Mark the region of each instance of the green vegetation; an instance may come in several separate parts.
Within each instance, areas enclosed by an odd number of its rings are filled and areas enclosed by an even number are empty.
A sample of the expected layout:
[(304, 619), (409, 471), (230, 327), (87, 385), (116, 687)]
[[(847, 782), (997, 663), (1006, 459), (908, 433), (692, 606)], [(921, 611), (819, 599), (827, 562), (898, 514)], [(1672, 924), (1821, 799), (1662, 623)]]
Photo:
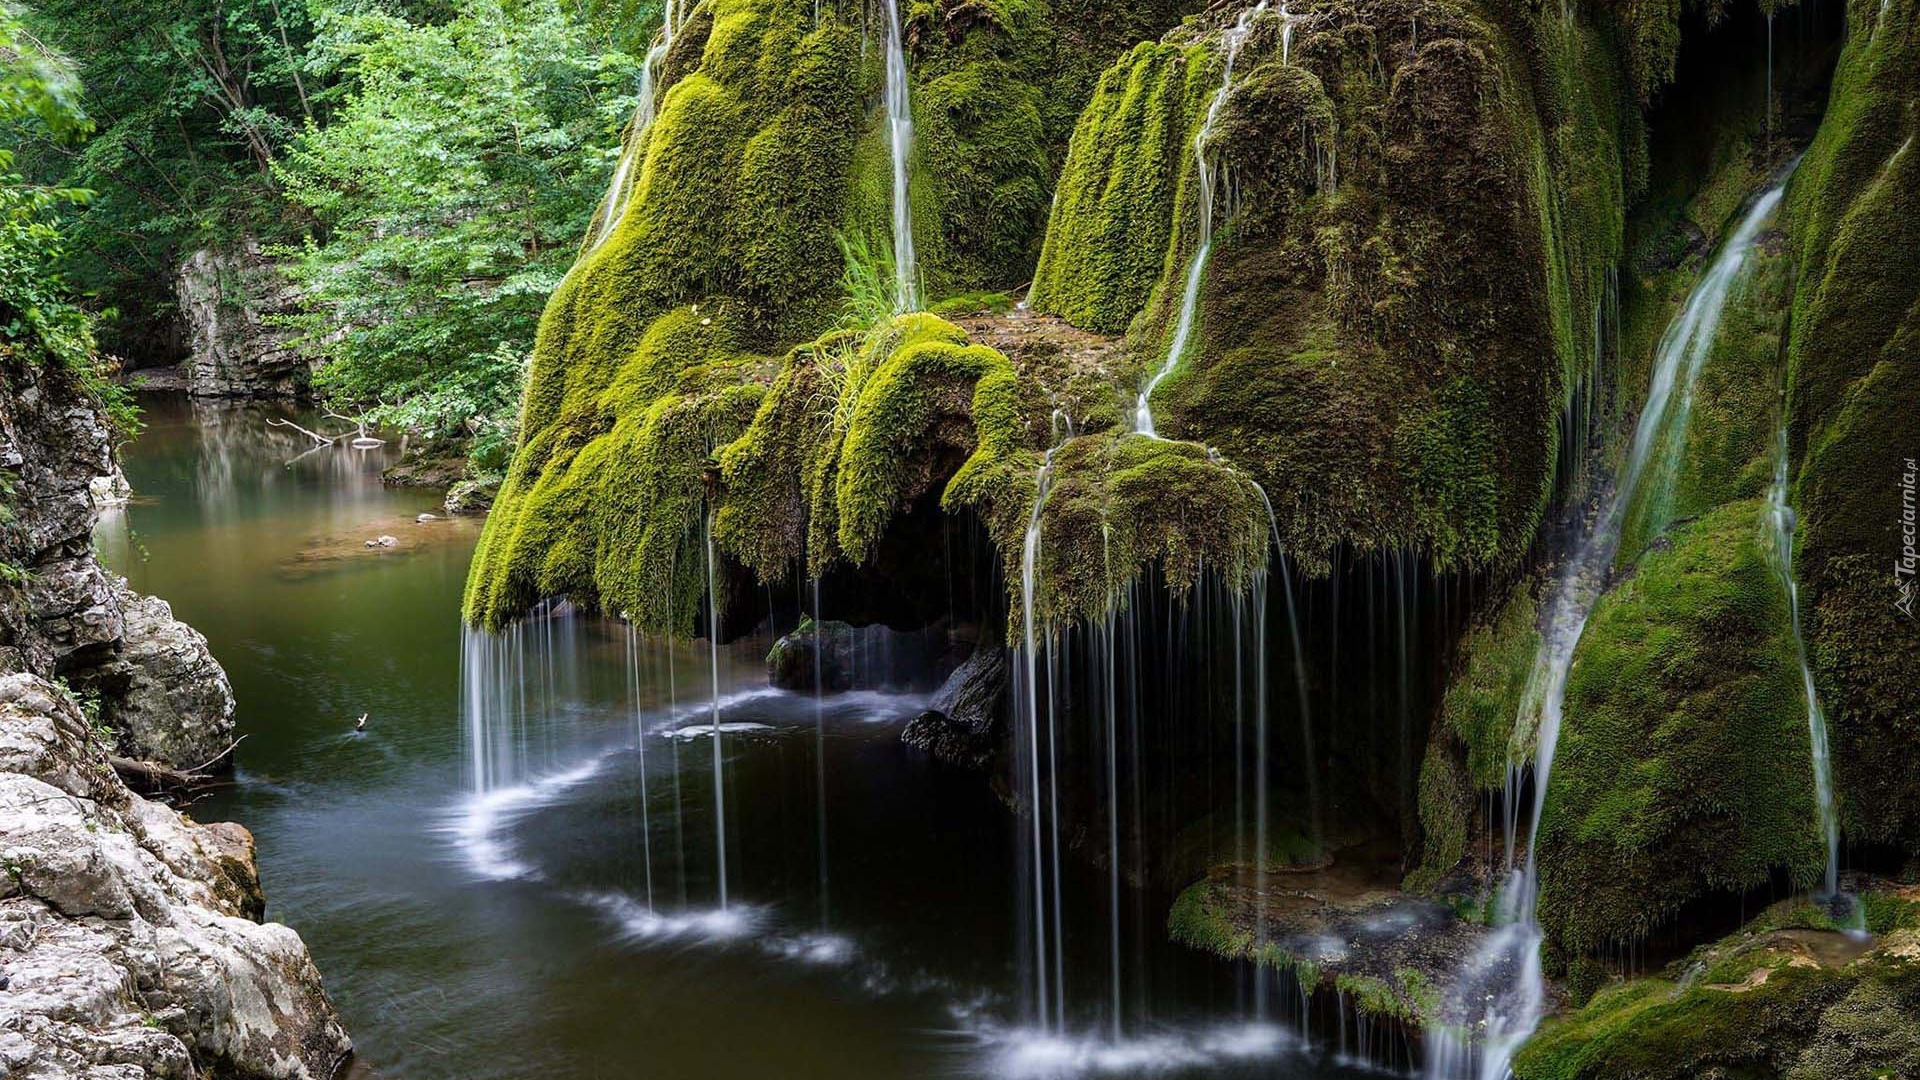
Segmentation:
[(1772, 908), (1739, 932), (1672, 965), (1665, 975), (1612, 984), (1572, 1015), (1549, 1021), (1513, 1062), (1519, 1080), (1590, 1080), (1626, 1076), (1660, 1080), (1707, 1076), (1766, 1076), (1805, 1080), (1909, 1076), (1920, 1063), (1920, 967), (1914, 961), (1914, 903), (1900, 894), (1869, 893), (1869, 909), (1882, 913), (1875, 932), (1885, 936), (1871, 947), (1848, 943), (1806, 905), (1790, 901)]
[(342, 91), (329, 97), (329, 123), (309, 125), (287, 141), (271, 168), (284, 200), (303, 218), (306, 240), (283, 251), (283, 270), (303, 294), (303, 313), (292, 318), (307, 351), (321, 364), (320, 387), (343, 401), (393, 403), (371, 417), (433, 436), (464, 432), (470, 421), (484, 431), (483, 452), (507, 438), (534, 330), (548, 295), (571, 264), (594, 204), (586, 194), (605, 181), (607, 113), (629, 111), (637, 62), (621, 53), (603, 57), (585, 27), (555, 0), (512, 6), (469, 4), (445, 22), (419, 22), (376, 11), (314, 9), (318, 34), (305, 68)]
[[(110, 381), (106, 358), (95, 349), (95, 319), (82, 306), (60, 268), (69, 239), (56, 220), (61, 208), (89, 203), (93, 193), (81, 188), (36, 184), (20, 173), (15, 146), (30, 140), (66, 147), (85, 139), (95, 126), (80, 106), (78, 85), (66, 60), (47, 51), (10, 9), (0, 6), (0, 55), (6, 58), (0, 73), (0, 137), (8, 145), (0, 150), (0, 360), (49, 367), (75, 378), (102, 406), (122, 435), (133, 431), (137, 416), (125, 393)], [(18, 569), (10, 566), (0, 575), (17, 584)], [(4, 487), (4, 496), (12, 496), (11, 480)]]
[(1761, 501), (1732, 502), (1670, 530), (1595, 607), (1575, 656), (1555, 770), (1539, 829), (1542, 926), (1567, 953), (1582, 954), (1640, 940), (1690, 899), (1715, 891), (1736, 893), (1765, 883), (1774, 869), (1788, 870), (1800, 886), (1811, 886), (1825, 866), (1825, 852), (1815, 816), (1806, 721), (1784, 592), (1768, 556)]
[(1911, 677), (1920, 654), (1912, 617), (1896, 607), (1902, 581), (1891, 574), (1900, 552), (1900, 484), (1904, 461), (1917, 455), (1913, 404), (1920, 394), (1920, 173), (1920, 120), (1911, 103), (1920, 98), (1920, 10), (1913, 4), (1858, 0), (1847, 7), (1847, 32), (1824, 121), (1789, 187), (1786, 212), (1797, 260), (1787, 361), (1794, 504), (1800, 518), (1797, 560), (1811, 653), (1832, 730), (1843, 826), (1850, 840), (1894, 843), (1920, 852), (1920, 796), (1905, 765), (1915, 747), (1920, 685)]

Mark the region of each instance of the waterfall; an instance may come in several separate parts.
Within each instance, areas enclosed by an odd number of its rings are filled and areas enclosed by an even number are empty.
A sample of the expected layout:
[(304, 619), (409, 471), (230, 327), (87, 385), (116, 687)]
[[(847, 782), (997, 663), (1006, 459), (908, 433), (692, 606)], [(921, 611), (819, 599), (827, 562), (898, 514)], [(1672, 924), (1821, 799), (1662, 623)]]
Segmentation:
[(725, 810), (724, 770), (719, 671), (720, 629), (720, 611), (716, 586), (715, 549), (713, 535), (713, 515), (711, 509), (707, 515), (705, 533), (706, 565), (706, 587), (709, 616), (708, 628), (711, 683), (711, 737), (718, 894), (719, 907), (724, 912), (728, 907), (728, 884)]
[(1158, 438), (1150, 405), (1151, 394), (1181, 361), (1193, 331), (1200, 288), (1213, 243), (1213, 204), (1216, 179), (1213, 165), (1207, 157), (1208, 145), (1231, 87), (1235, 60), (1250, 31), (1253, 20), (1266, 9), (1266, 0), (1241, 14), (1223, 36), (1224, 63), (1221, 83), (1210, 101), (1201, 126), (1192, 143), (1198, 189), (1198, 246), (1188, 265), (1180, 310), (1166, 355), (1137, 397), (1134, 422), (1136, 432)]
[(1282, 21), (1282, 66), (1290, 66), (1290, 58), (1291, 42), (1293, 34), (1293, 18), (1284, 2), (1280, 10), (1280, 17)]
[(1541, 966), (1542, 931), (1537, 920), (1538, 868), (1535, 858), (1541, 814), (1549, 790), (1567, 684), (1574, 653), (1618, 549), (1624, 520), (1651, 462), (1671, 468), (1684, 451), (1694, 383), (1712, 345), (1731, 288), (1746, 265), (1754, 240), (1781, 201), (1785, 178), (1753, 202), (1665, 332), (1656, 354), (1650, 389), (1614, 491), (1560, 573), (1547, 608), (1547, 619), (1516, 720), (1515, 745), (1522, 744), (1529, 721), (1538, 718), (1532, 769), (1534, 791), (1523, 859), (1517, 850), (1518, 798), (1526, 764), (1509, 761), (1505, 844), (1507, 879), (1501, 890), (1497, 928), (1468, 961), (1452, 991), (1451, 1004), (1464, 1017), (1472, 1016), (1481, 1041), (1477, 1049), (1457, 1028), (1436, 1026), (1428, 1032), (1427, 1076), (1432, 1080), (1505, 1080), (1515, 1051), (1533, 1033), (1544, 1013), (1546, 992)]
[(656, 70), (670, 49), (678, 29), (676, 0), (665, 0), (662, 28), (642, 61), (637, 107), (624, 139), (621, 154), (607, 192), (602, 201), (600, 216), (587, 250), (595, 250), (607, 240), (626, 211), (632, 190), (638, 163), (644, 154), (647, 132), (654, 118), (656, 109)]
[(626, 639), (626, 662), (628, 673), (628, 688), (632, 703), (635, 727), (635, 743), (639, 757), (639, 794), (647, 912), (655, 912), (652, 846), (651, 839), (651, 811), (647, 785), (646, 746), (646, 730), (639, 659), (640, 645), (636, 628), (628, 620)]
[(1796, 516), (1788, 501), (1789, 454), (1785, 418), (1777, 429), (1773, 478), (1769, 491), (1767, 520), (1776, 568), (1789, 599), (1792, 635), (1798, 662), (1808, 722), (1818, 821), (1827, 850), (1823, 898), (1834, 903), (1840, 896), (1838, 877), (1839, 831), (1832, 784), (1827, 722), (1816, 688), (1803, 635), (1798, 593), (1793, 563), (1793, 552)]
[(887, 26), (885, 68), (885, 102), (888, 124), (892, 171), (892, 206), (891, 221), (897, 310), (901, 312), (917, 310), (921, 306), (918, 293), (919, 273), (915, 248), (909, 187), (910, 160), (914, 137), (907, 68), (897, 0), (886, 0)]
[(1035, 585), (1041, 538), (1041, 516), (1049, 489), (1055, 448), (1048, 449), (1037, 479), (1036, 498), (1024, 539), (1022, 561), (1022, 644), (1019, 669), (1023, 676), (1019, 699), (1024, 707), (1016, 710), (1026, 741), (1030, 825), (1031, 864), (1027, 871), (1032, 875), (1034, 955), (1034, 1001), (1039, 1027), (1047, 1029), (1054, 1011), (1050, 993), (1048, 973), (1050, 962), (1040, 794), (1041, 782), (1039, 727), (1038, 647), (1040, 638), (1036, 631)]

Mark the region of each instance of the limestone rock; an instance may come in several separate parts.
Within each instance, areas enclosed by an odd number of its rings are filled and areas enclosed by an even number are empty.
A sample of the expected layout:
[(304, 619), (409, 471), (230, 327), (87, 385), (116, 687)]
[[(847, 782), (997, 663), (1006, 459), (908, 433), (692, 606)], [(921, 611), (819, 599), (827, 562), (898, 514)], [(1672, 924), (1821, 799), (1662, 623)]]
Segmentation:
[(261, 922), (250, 839), (238, 825), (205, 826), (130, 793), (112, 772), (76, 706), (52, 685), (28, 673), (0, 675), (0, 846), (9, 874), (0, 884), (0, 969), (8, 990), (0, 999), (0, 1065), (8, 1076), (41, 1079), (223, 1076), (296, 1080), (329, 1077), (351, 1049), (304, 944), (290, 928)]
[(292, 345), (292, 331), (270, 325), (267, 317), (295, 310), (300, 292), (250, 240), (237, 252), (218, 252), (206, 249), (191, 253), (175, 275), (175, 293), (189, 339), (188, 389), (195, 396), (224, 397), (291, 398), (307, 394), (312, 372), (311, 362)]
[(135, 593), (121, 582), (118, 594), (124, 617), (123, 637), (114, 656), (86, 675), (84, 684), (103, 691), (103, 719), (120, 735), (123, 751), (130, 756), (187, 769), (211, 761), (233, 741), (235, 701), (227, 678), (199, 631), (174, 618), (167, 602)]

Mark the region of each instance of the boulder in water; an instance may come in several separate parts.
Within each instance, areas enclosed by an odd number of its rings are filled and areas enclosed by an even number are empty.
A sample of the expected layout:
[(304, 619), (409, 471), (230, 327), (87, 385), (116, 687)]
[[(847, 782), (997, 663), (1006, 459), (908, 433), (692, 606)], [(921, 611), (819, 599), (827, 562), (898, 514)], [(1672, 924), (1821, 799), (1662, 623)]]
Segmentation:
[(941, 760), (979, 770), (989, 767), (1002, 732), (1009, 666), (1006, 649), (992, 644), (979, 646), (947, 679), (931, 699), (928, 709), (910, 721), (902, 734), (902, 741)]

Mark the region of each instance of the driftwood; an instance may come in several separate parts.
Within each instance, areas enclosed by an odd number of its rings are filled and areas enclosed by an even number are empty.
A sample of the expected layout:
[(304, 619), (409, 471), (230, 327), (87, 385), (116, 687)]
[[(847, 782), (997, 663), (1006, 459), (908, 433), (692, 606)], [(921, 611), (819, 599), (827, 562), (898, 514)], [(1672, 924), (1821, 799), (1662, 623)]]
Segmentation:
[(125, 783), (139, 794), (192, 800), (209, 789), (230, 783), (229, 777), (210, 771), (223, 762), (229, 762), (236, 747), (247, 736), (243, 735), (208, 761), (187, 769), (179, 769), (153, 762), (109, 755), (109, 764)]

